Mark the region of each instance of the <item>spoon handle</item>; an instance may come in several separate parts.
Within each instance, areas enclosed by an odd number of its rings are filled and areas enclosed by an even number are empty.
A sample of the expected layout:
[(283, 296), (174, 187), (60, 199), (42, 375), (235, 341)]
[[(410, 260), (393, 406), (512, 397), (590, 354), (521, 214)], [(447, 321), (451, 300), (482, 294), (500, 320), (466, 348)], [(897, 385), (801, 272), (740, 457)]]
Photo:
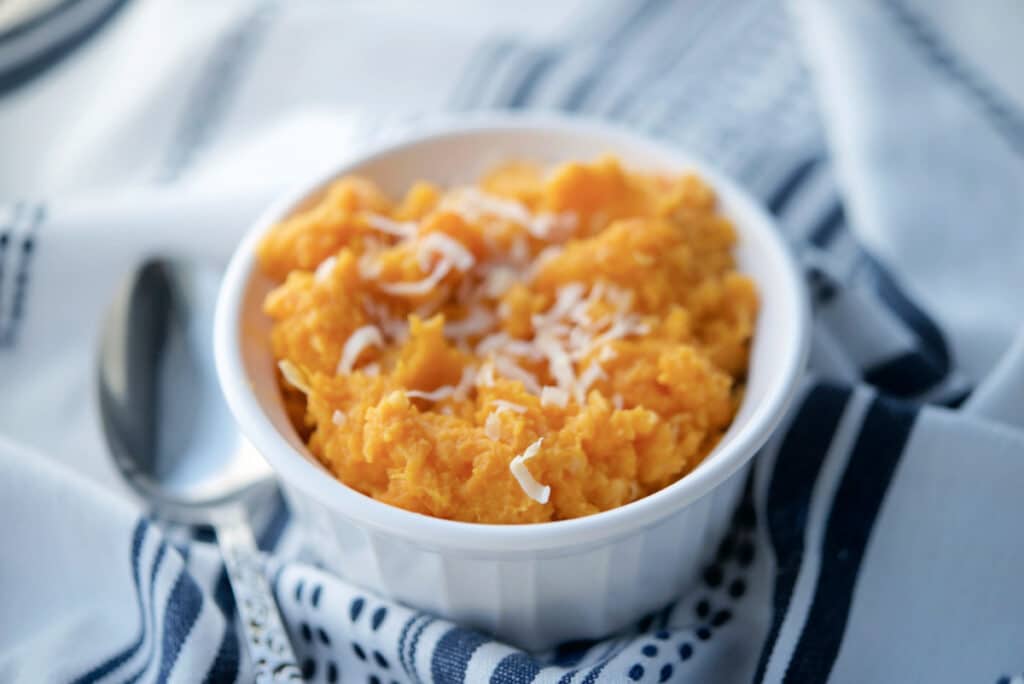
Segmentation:
[(242, 623), (248, 650), (254, 669), (254, 679), (257, 684), (268, 684), (272, 682), (300, 682), (303, 678), (269, 584), (263, 572), (261, 560), (251, 529), (243, 519), (221, 523), (216, 526), (216, 534)]

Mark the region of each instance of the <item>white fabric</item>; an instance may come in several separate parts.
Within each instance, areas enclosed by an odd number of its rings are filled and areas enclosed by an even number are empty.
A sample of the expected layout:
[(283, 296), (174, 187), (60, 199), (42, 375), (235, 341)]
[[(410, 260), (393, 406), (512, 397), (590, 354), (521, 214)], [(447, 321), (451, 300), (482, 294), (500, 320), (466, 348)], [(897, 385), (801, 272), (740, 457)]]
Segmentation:
[[(227, 623), (216, 607), (219, 560), (209, 544), (169, 545), (158, 529), (136, 524), (142, 508), (119, 481), (102, 442), (95, 401), (94, 364), (102, 315), (122, 277), (147, 254), (168, 253), (223, 262), (247, 224), (277, 191), (368, 140), (394, 135), (449, 107), (514, 106), (529, 67), (553, 59), (522, 105), (560, 108), (589, 69), (601, 64), (599, 87), (579, 94), (572, 109), (618, 119), (697, 150), (741, 178), (768, 203), (793, 160), (818, 155), (835, 162), (838, 188), (824, 160), (778, 215), (787, 233), (802, 246), (841, 195), (850, 225), (826, 250), (801, 249), (810, 267), (819, 268), (814, 368), (822, 375), (852, 385), (870, 368), (919, 343), (914, 331), (861, 286), (869, 279), (854, 236), (868, 244), (940, 321), (953, 342), (956, 369), (912, 397), (944, 399), (967, 380), (978, 383), (1010, 345), (1021, 321), (1018, 293), (1024, 290), (1024, 134), (1019, 126), (1024, 105), (1019, 4), (1004, 0), (967, 11), (955, 1), (792, 2), (793, 23), (777, 3), (525, 3), (277, 3), (135, 0), (82, 50), (37, 80), (0, 98), (0, 199), (10, 202), (0, 220), (10, 239), (0, 277), (0, 337), (13, 330), (12, 343), (0, 349), (0, 550), (0, 682), (68, 681), (110, 663), (97, 681), (160, 681), (246, 679), (248, 669), (215, 669), (224, 656)], [(1024, 341), (960, 412), (927, 407), (914, 419), (873, 522), (844, 617), (841, 646), (817, 672), (834, 681), (992, 681), (1024, 672), (1024, 590), (1020, 588), (1019, 492), (1024, 483)], [(800, 458), (783, 427), (760, 459), (753, 491), (757, 526), (733, 531), (757, 551), (748, 565), (728, 555), (722, 586), (697, 588), (636, 633), (596, 645), (570, 665), (542, 653), (536, 681), (582, 680), (637, 681), (778, 681), (816, 665), (806, 631), (826, 568), (846, 550), (825, 547), (854, 464), (872, 454), (856, 451), (877, 411), (900, 417), (902, 408), (863, 388), (842, 397), (836, 433), (823, 436), (821, 469), (806, 473), (806, 522), (791, 601), (777, 607), (783, 558), (778, 538), (780, 463)], [(279, 552), (278, 596), (299, 650), (323, 682), (335, 664), (344, 681), (429, 681), (465, 655), (461, 681), (531, 681), (526, 655), (483, 637), (477, 650), (462, 650), (453, 626), (367, 595)], [(799, 35), (823, 111), (824, 133), (790, 30)], [(811, 403), (790, 422), (822, 423), (828, 413)], [(28, 264), (22, 316), (14, 317), (20, 263)], [(199, 611), (182, 635), (178, 621), (193, 594)], [(699, 633), (725, 611), (730, 614), (707, 640)], [(17, 249), (34, 233), (32, 256), (21, 261)], [(741, 597), (729, 596), (730, 582), (744, 580)], [(921, 26), (932, 27), (940, 41), (920, 38)], [(636, 15), (628, 34), (615, 22)], [(379, 631), (368, 621), (386, 607)], [(777, 638), (770, 635), (774, 615), (782, 617)], [(1006, 105), (993, 122), (992, 101)]]

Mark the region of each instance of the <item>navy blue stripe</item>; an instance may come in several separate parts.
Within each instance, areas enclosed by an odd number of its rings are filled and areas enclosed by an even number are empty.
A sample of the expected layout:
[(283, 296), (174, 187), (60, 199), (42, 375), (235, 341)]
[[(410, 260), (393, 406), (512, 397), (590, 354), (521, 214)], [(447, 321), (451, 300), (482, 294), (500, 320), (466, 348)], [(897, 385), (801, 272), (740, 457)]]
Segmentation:
[(604, 44), (608, 47), (619, 46), (626, 41), (640, 28), (653, 17), (652, 12), (659, 5), (658, 10), (670, 4), (664, 0), (643, 0), (628, 17), (612, 20), (613, 32), (605, 39)]
[(569, 684), (578, 671), (574, 669), (566, 673), (559, 679), (557, 684)]
[(415, 682), (422, 684), (422, 681), (416, 668), (416, 657), (419, 641), (424, 631), (432, 624), (437, 621), (435, 617), (429, 617), (422, 621), (413, 634), (410, 641), (408, 660), (409, 664), (409, 670)]
[(213, 599), (215, 604), (221, 612), (225, 620), (225, 624), (217, 654), (213, 663), (203, 679), (204, 684), (215, 684), (219, 682), (233, 682), (237, 678), (240, 665), (240, 647), (234, 617), (236, 605), (228, 576), (225, 568), (222, 565), (214, 588)]
[(400, 632), (398, 640), (398, 647), (399, 661), (406, 673), (411, 675), (410, 668), (407, 663), (405, 655), (405, 648), (406, 640), (413, 624), (420, 618), (425, 616), (423, 613), (418, 613), (405, 622)]
[(4, 311), (3, 303), (3, 291), (4, 275), (7, 254), (13, 240), (13, 232), (22, 220), (26, 210), (25, 202), (18, 202), (14, 207), (10, 220), (0, 230), (0, 349), (5, 345), (2, 325), (3, 321), (2, 315)]
[(795, 195), (797, 190), (806, 182), (820, 162), (820, 158), (815, 156), (807, 159), (798, 164), (789, 174), (782, 183), (767, 200), (767, 207), (773, 214), (778, 215), (783, 211)]
[(859, 570), (876, 518), (917, 417), (917, 409), (909, 403), (879, 398), (874, 400), (868, 412), (833, 501), (821, 551), (821, 563), (813, 601), (785, 676), (785, 682), (822, 682), (828, 680), (846, 626)]
[(149, 582), (149, 608), (146, 632), (151, 635), (145, 657), (142, 659), (142, 663), (134, 675), (125, 679), (126, 684), (130, 684), (139, 680), (148, 669), (156, 650), (156, 622), (159, 612), (155, 604), (156, 597), (155, 590), (155, 583), (168, 547), (166, 541), (161, 541), (151, 571)]
[(0, 346), (12, 347), (16, 343), (19, 326), (24, 316), (25, 304), (28, 292), (30, 276), (30, 266), (37, 248), (37, 237), (38, 231), (46, 216), (46, 208), (38, 205), (33, 213), (27, 229), (18, 249), (17, 257), (20, 257), (15, 275), (14, 289), (11, 299), (10, 315), (6, 323), (6, 329), (0, 328)]
[(883, 302), (917, 335), (922, 344), (922, 353), (926, 354), (930, 362), (944, 378), (951, 371), (951, 356), (944, 336), (932, 319), (907, 297), (885, 267), (871, 254), (864, 252), (862, 256), (862, 263), (868, 268), (874, 282), (875, 289)]
[[(98, 15), (52, 45), (0, 72), (0, 96), (5, 95), (42, 74), (63, 61), (93, 37), (127, 4), (129, 0), (115, 0)], [(25, 31), (30, 31), (32, 27), (26, 27)]]
[(507, 100), (507, 106), (511, 108), (522, 108), (528, 103), (533, 93), (542, 80), (545, 74), (559, 59), (560, 54), (552, 50), (545, 50), (534, 57), (531, 63), (526, 69), (519, 84)]
[(916, 351), (911, 351), (874, 365), (865, 371), (863, 375), (865, 381), (882, 391), (894, 396), (907, 398), (923, 393), (943, 380), (945, 375), (942, 370), (931, 364), (926, 356)]
[(431, 660), (431, 677), (434, 682), (464, 682), (466, 670), (473, 655), (481, 645), (493, 640), (476, 631), (459, 627), (455, 627), (443, 635), (434, 650)]
[(528, 684), (534, 680), (541, 669), (534, 659), (524, 653), (512, 653), (501, 660), (493, 671), (489, 680), (490, 684)]
[(633, 642), (629, 639), (624, 639), (620, 642), (613, 642), (597, 664), (589, 671), (580, 684), (592, 684), (595, 682), (609, 662), (615, 658), (628, 648)]
[(677, 604), (677, 601), (672, 601), (661, 611), (657, 620), (659, 629), (665, 629)]
[(810, 235), (810, 242), (820, 248), (825, 248), (834, 240), (844, 226), (846, 218), (845, 211), (841, 202), (836, 200), (814, 226)]
[(175, 180), (213, 140), (217, 127), (225, 117), (247, 64), (251, 62), (260, 38), (264, 34), (268, 20), (278, 6), (271, 0), (264, 0), (237, 24), (227, 36), (216, 45), (201, 75), (195, 82), (182, 118), (167, 154), (158, 181), (167, 182)]
[(620, 58), (621, 54), (620, 50), (615, 48), (628, 39), (646, 23), (652, 20), (668, 3), (658, 0), (643, 0), (637, 7), (630, 17), (623, 21), (616, 32), (611, 36), (598, 57), (591, 65), (589, 70), (579, 79), (563, 100), (562, 106), (569, 111), (578, 111), (590, 96), (600, 81), (606, 78), (608, 69), (613, 61)]
[(257, 538), (257, 544), (260, 549), (267, 552), (272, 552), (276, 549), (291, 518), (288, 506), (281, 492), (277, 490), (274, 495), (272, 504), (274, 508), (270, 519), (267, 524)]
[(0, 44), (28, 34), (57, 18), (75, 9), (89, 0), (65, 0), (56, 5), (34, 16), (0, 32)]
[(951, 409), (959, 409), (972, 394), (972, 389), (968, 388), (958, 391), (951, 395), (942, 399), (940, 403), (941, 405)]
[(888, 10), (898, 26), (904, 30), (911, 41), (922, 53), (927, 62), (933, 69), (968, 96), (969, 101), (985, 116), (995, 130), (1001, 134), (1018, 154), (1024, 154), (1024, 115), (1011, 104), (1011, 100), (978, 72), (957, 56), (954, 50), (948, 46), (934, 26), (912, 11), (902, 0), (881, 0), (882, 6)]
[(136, 639), (127, 647), (111, 658), (85, 674), (74, 680), (74, 684), (91, 684), (105, 677), (129, 660), (138, 650), (142, 645), (146, 632), (146, 617), (140, 579), (140, 556), (142, 547), (149, 528), (149, 522), (141, 518), (134, 528), (132, 537), (131, 554), (132, 573), (135, 589), (136, 599), (139, 615), (139, 633)]
[(487, 44), (480, 48), (479, 54), (472, 59), (460, 85), (456, 87), (452, 102), (453, 108), (471, 108), (481, 105), (480, 96), (484, 86), (493, 75), (493, 72), (513, 50), (513, 44), (507, 40), (502, 40), (495, 43)]
[(563, 667), (573, 667), (577, 665), (585, 658), (587, 654), (598, 642), (596, 640), (588, 639), (566, 642), (558, 645), (552, 658), (552, 664)]
[(161, 649), (161, 661), (156, 681), (161, 684), (167, 681), (184, 642), (193, 628), (201, 610), (203, 598), (201, 591), (193, 578), (183, 569), (171, 592), (164, 614), (163, 635)]
[(804, 539), (813, 488), (838, 425), (851, 394), (850, 390), (829, 385), (817, 385), (809, 391), (796, 414), (780, 447), (766, 496), (765, 511), (767, 531), (776, 557), (776, 571), (772, 603), (772, 619), (760, 656), (754, 682), (761, 682), (790, 602), (804, 555)]
[(659, 92), (658, 84), (668, 78), (674, 69), (699, 42), (699, 37), (716, 34), (715, 21), (724, 13), (728, 14), (729, 2), (701, 2), (702, 13), (689, 15), (678, 33), (672, 37), (677, 50), (661, 50), (655, 58), (648, 60), (643, 74), (631, 82), (613, 101), (605, 110), (606, 115), (612, 118), (621, 118), (631, 105), (650, 103), (650, 98), (642, 96), (646, 90), (653, 88), (655, 93)]

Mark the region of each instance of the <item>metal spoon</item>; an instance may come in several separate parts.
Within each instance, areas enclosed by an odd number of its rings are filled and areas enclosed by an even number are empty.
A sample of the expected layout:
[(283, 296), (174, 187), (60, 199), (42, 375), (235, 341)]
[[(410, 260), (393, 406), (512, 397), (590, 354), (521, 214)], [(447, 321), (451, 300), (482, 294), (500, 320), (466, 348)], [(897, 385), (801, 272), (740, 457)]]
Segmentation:
[(127, 482), (150, 504), (156, 517), (172, 524), (213, 525), (240, 613), (257, 682), (301, 681), (301, 674), (261, 564), (248, 517), (274, 488), (270, 467), (238, 433), (217, 383), (212, 356), (212, 322), (219, 277), (213, 268), (181, 261), (151, 259), (132, 273), (116, 298), (105, 325), (99, 362), (99, 399), (103, 428), (115, 462)]

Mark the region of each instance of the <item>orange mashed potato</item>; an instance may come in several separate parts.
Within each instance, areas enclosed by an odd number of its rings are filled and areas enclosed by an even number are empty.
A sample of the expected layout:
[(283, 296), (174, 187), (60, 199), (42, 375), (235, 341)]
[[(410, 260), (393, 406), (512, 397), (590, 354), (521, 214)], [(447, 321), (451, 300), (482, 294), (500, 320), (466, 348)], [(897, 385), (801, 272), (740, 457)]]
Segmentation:
[(332, 184), (315, 204), (275, 226), (258, 247), (261, 269), (280, 284), (266, 298), (265, 311), (273, 319), (272, 344), (291, 417), (313, 454), (343, 483), (382, 502), (440, 518), (483, 523), (534, 523), (584, 516), (621, 506), (664, 488), (692, 470), (712, 450), (734, 417), (742, 392), (759, 298), (751, 280), (736, 271), (732, 251), (737, 236), (730, 222), (716, 211), (715, 193), (697, 176), (631, 173), (610, 157), (591, 163), (570, 163), (549, 171), (524, 163), (507, 164), (484, 176), (477, 185), (444, 189), (419, 181), (397, 202), (364, 177), (345, 177)]

